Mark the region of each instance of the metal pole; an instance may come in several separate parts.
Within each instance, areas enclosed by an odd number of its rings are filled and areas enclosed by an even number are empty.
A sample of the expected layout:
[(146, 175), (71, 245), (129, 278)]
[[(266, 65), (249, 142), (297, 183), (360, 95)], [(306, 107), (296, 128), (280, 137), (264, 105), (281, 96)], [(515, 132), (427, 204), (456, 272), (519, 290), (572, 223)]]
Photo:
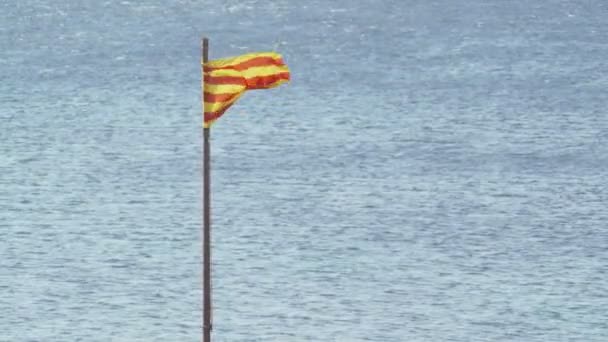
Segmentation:
[[(203, 133), (203, 223), (203, 291), (203, 342), (211, 342), (211, 332), (212, 328), (211, 317), (212, 313), (211, 300), (211, 235), (210, 208), (210, 145), (209, 141), (210, 133), (210, 128), (204, 128)], [(202, 63), (208, 62), (208, 48), (209, 42), (207, 38), (202, 38)], [(204, 115), (204, 88), (203, 90), (203, 117)], [(202, 76), (204, 79), (204, 70)]]

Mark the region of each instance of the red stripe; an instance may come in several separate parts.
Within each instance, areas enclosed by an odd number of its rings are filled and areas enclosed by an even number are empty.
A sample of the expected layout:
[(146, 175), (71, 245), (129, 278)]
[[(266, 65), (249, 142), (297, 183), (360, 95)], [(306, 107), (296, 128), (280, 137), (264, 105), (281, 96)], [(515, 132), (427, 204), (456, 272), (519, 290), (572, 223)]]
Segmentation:
[(276, 74), (270, 75), (250, 78), (246, 79), (247, 89), (264, 89), (280, 80), (290, 80), (290, 72), (283, 72)]
[(212, 93), (204, 92), (204, 101), (209, 103), (214, 102), (224, 102), (232, 99), (240, 93), (228, 93), (216, 94)]
[[(241, 82), (245, 82), (247, 89), (263, 89), (267, 88), (275, 83), (280, 80), (290, 80), (290, 73), (286, 72), (277, 74), (257, 77), (254, 77), (246, 79), (242, 78), (238, 78)], [(205, 102), (222, 102), (227, 101), (231, 99), (238, 94), (234, 93), (223, 93), (219, 94), (204, 92), (204, 98)], [(229, 82), (232, 80), (223, 80), (219, 78), (237, 78), (235, 77), (215, 77), (220, 80), (214, 80), (220, 82)], [(222, 84), (227, 84), (225, 83), (219, 83)]]
[(220, 85), (233, 84), (240, 85), (244, 85), (245, 83), (243, 77), (235, 76), (214, 76), (205, 75), (204, 80), (206, 84)]
[(206, 84), (219, 85), (227, 85), (231, 84), (236, 85), (245, 85), (251, 89), (258, 89), (263, 88), (268, 85), (273, 83), (280, 79), (286, 80), (290, 80), (290, 72), (283, 72), (281, 73), (269, 75), (246, 78), (235, 76), (205, 76), (204, 80)]
[(222, 116), (225, 112), (230, 106), (227, 107), (217, 112), (205, 112), (204, 115), (204, 119), (205, 123), (215, 120)]
[(212, 67), (204, 66), (204, 72), (208, 72), (210, 71), (224, 69), (232, 69), (242, 71), (252, 67), (271, 66), (271, 65), (284, 66), (284, 64), (281, 58), (276, 58), (264, 56), (260, 57), (254, 57), (238, 64), (228, 66), (220, 67)]

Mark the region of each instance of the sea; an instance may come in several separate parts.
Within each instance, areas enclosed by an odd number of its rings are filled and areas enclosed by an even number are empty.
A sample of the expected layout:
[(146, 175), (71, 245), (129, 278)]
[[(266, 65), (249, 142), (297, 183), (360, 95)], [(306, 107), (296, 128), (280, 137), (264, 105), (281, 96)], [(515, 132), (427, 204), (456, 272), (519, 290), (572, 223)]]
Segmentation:
[(210, 38), (210, 59), (261, 51), (279, 51), (291, 70), (291, 82), (276, 89), (249, 91), (211, 129), (213, 301), (213, 341), (542, 342), (608, 342), (608, 2), (601, 0), (423, 0), (128, 0), (0, 0), (0, 342), (136, 342), (201, 341), (201, 253), (202, 193), (201, 37)]

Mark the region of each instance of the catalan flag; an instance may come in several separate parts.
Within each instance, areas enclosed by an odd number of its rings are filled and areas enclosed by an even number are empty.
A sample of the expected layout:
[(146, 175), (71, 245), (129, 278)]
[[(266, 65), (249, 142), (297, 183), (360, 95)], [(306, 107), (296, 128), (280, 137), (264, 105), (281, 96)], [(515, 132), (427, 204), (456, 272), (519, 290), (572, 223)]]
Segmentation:
[(213, 122), (219, 118), (246, 90), (255, 89), (265, 89), (272, 88), (290, 80), (290, 71), (283, 61), (281, 55), (273, 52), (264, 52), (262, 53), (252, 53), (234, 57), (210, 61), (203, 64), (204, 82), (204, 127), (209, 128)]

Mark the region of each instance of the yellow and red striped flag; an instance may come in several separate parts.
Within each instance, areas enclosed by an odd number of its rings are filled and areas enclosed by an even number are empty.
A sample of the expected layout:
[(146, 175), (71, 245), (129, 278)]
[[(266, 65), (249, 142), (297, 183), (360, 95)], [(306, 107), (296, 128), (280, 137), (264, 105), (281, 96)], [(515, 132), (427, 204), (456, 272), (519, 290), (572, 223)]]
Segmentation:
[(203, 64), (204, 82), (204, 127), (209, 128), (213, 122), (219, 118), (246, 90), (255, 89), (265, 89), (272, 88), (289, 81), (290, 77), (289, 69), (282, 59), (281, 55), (273, 52), (265, 52), (261, 53), (252, 53), (239, 56), (210, 61)]

